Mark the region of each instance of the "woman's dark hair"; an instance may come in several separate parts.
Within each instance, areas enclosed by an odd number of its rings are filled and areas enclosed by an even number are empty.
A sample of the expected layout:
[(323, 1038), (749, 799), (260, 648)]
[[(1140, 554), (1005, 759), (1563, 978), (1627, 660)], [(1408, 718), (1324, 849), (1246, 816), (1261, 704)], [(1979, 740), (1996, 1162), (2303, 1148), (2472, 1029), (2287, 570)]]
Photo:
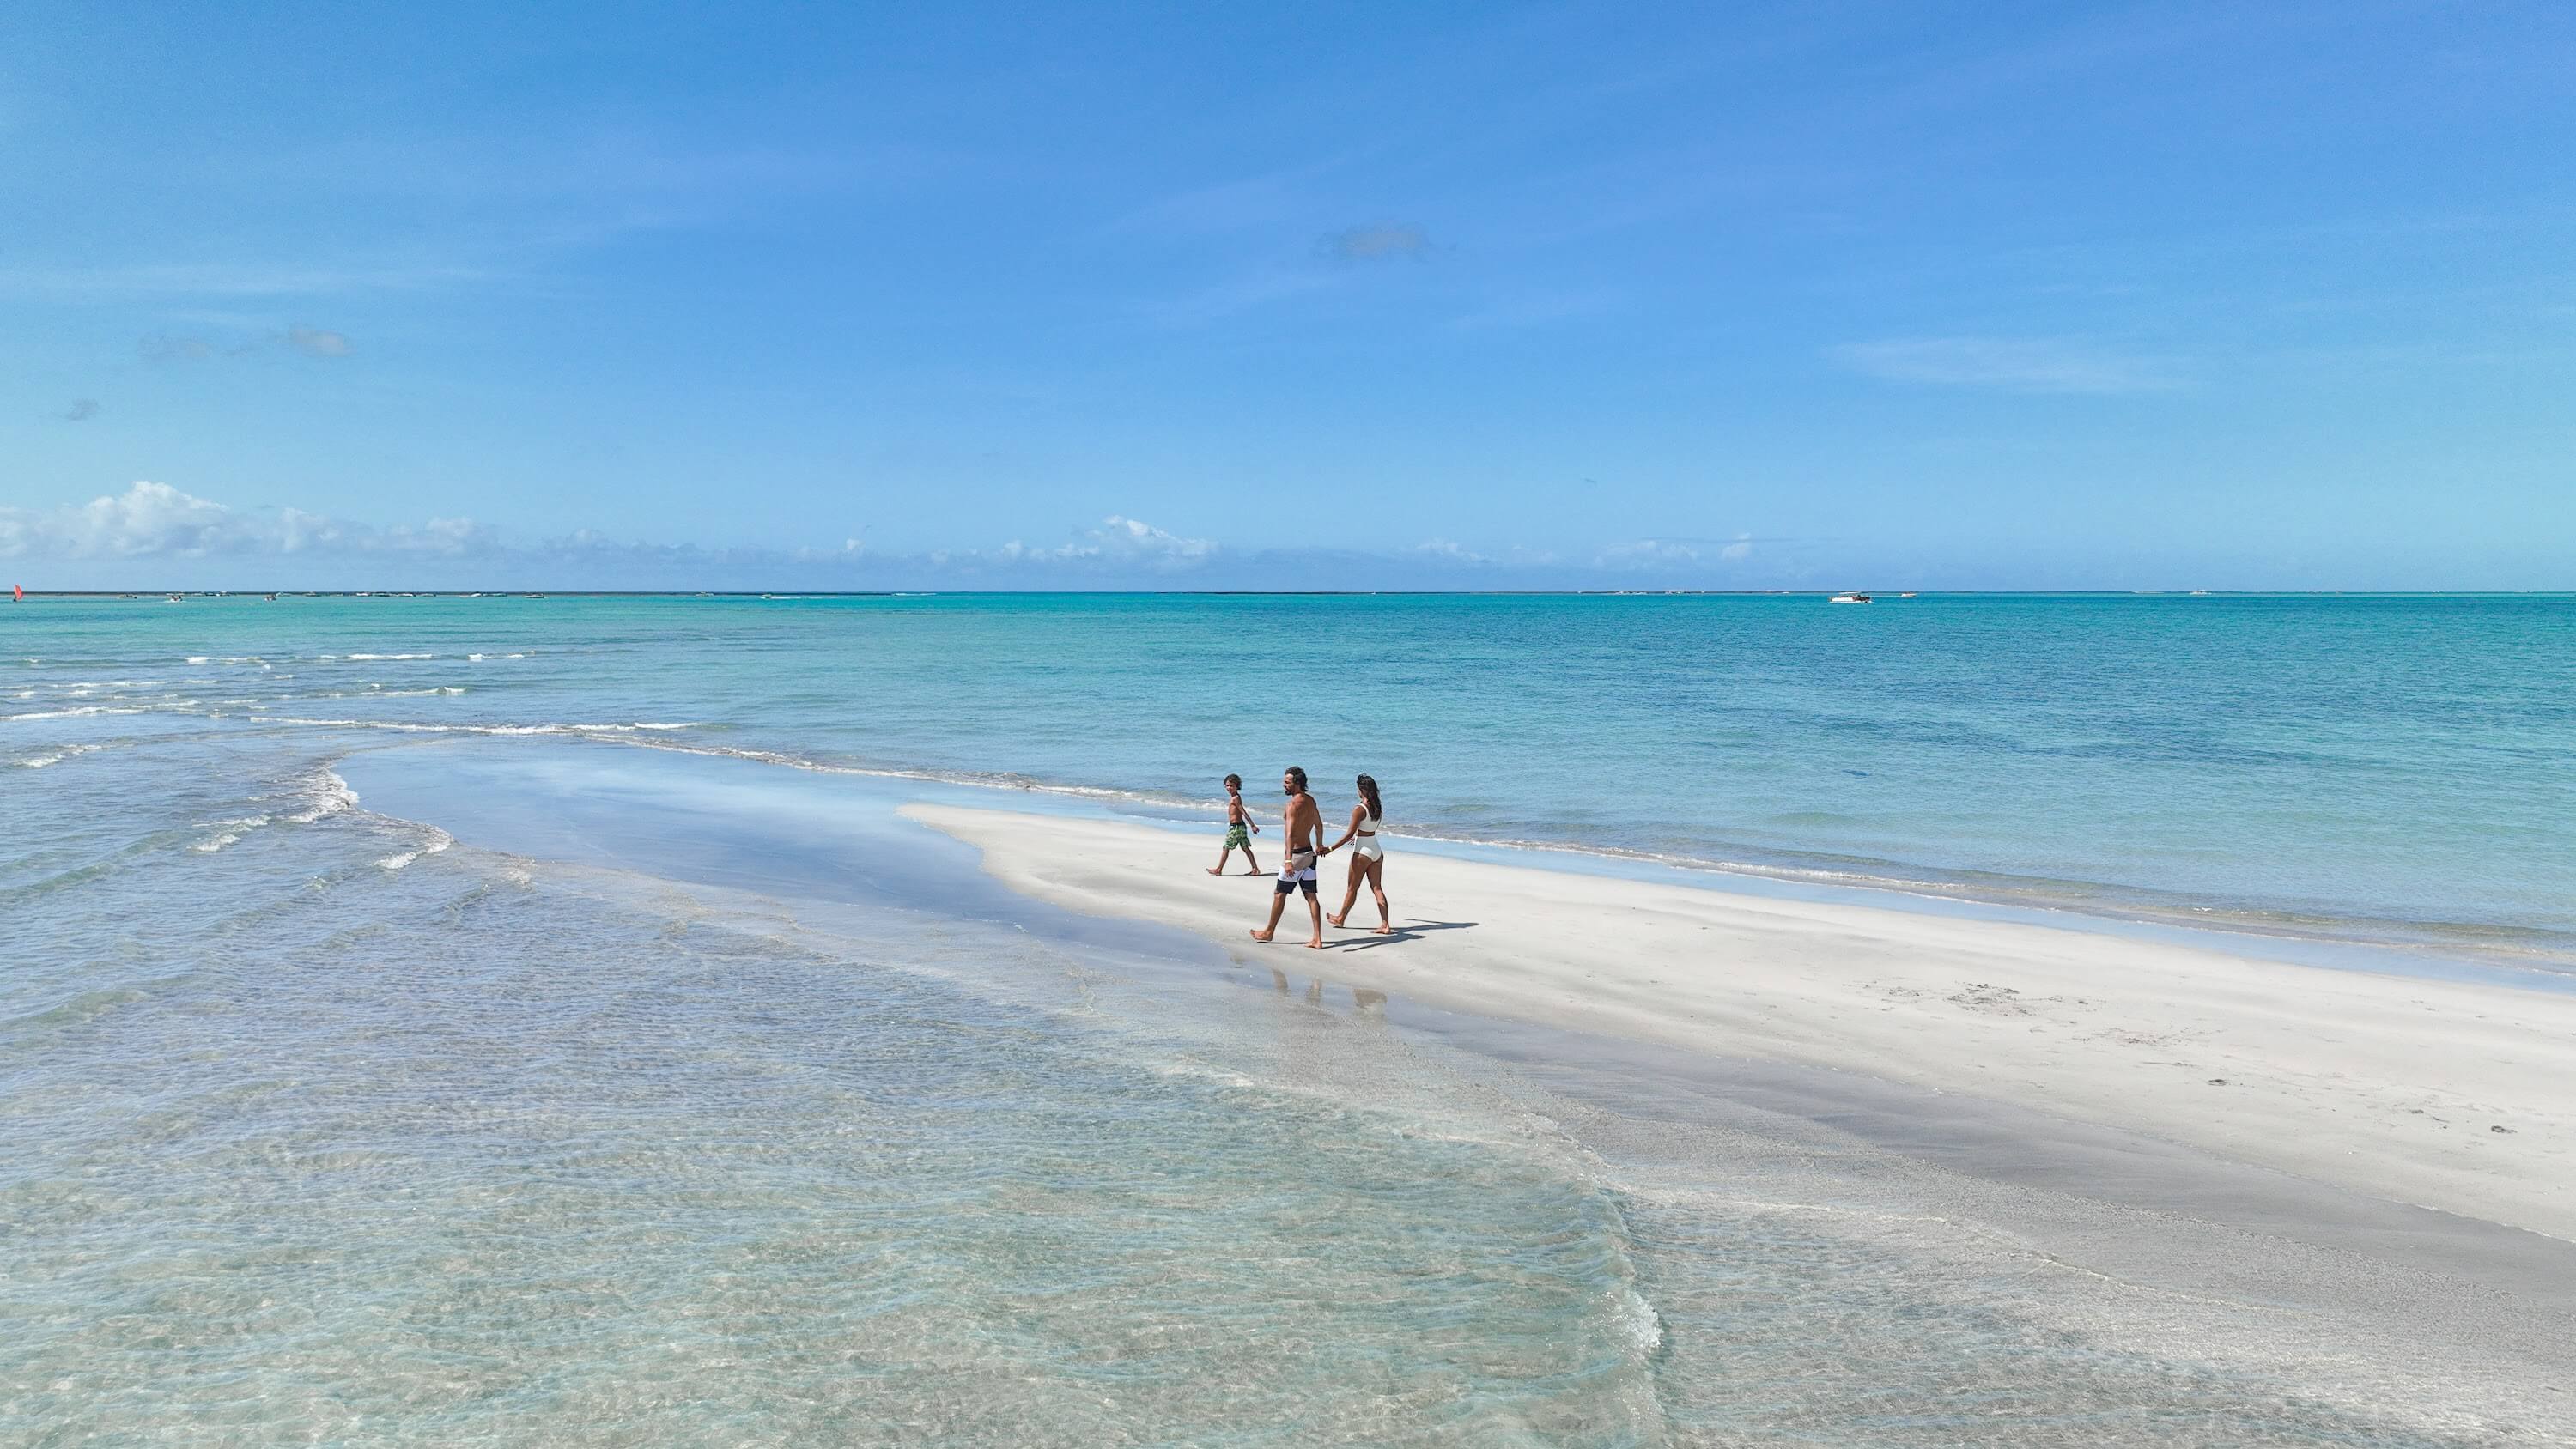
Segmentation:
[(1234, 789), (1240, 789), (1242, 782), (1239, 774), (1229, 773), (1224, 777), (1223, 782), (1227, 787)]
[(1285, 769), (1284, 774), (1293, 781), (1297, 790), (1303, 792), (1307, 789), (1308, 783), (1307, 773), (1300, 767), (1291, 765)]
[(1369, 775), (1363, 774), (1357, 777), (1357, 786), (1367, 805), (1370, 818), (1374, 820), (1384, 817), (1379, 788), (1376, 781)]

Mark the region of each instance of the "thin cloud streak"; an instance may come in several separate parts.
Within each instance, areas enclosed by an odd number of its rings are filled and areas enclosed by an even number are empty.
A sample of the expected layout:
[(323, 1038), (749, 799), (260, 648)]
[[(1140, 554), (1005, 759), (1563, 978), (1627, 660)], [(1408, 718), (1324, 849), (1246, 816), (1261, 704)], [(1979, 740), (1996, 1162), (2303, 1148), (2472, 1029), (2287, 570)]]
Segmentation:
[(1433, 247), (1423, 228), (1407, 224), (1372, 223), (1349, 227), (1322, 237), (1318, 243), (1318, 253), (1332, 259), (1347, 262), (1362, 262), (1392, 259), (1423, 259)]
[(2126, 395), (2169, 391), (2183, 385), (2160, 360), (2095, 350), (2060, 339), (1955, 336), (1902, 338), (1847, 344), (1830, 349), (1828, 355), (1848, 368), (1885, 381), (2042, 394)]
[(233, 263), (207, 262), (100, 267), (25, 267), (0, 269), (0, 295), (37, 300), (89, 301), (200, 297), (256, 298), (333, 296), (379, 292), (412, 292), (481, 282), (493, 275), (484, 269), (443, 263), (365, 267), (302, 266), (290, 263)]
[(138, 351), (145, 361), (153, 363), (196, 363), (215, 359), (245, 357), (274, 348), (294, 351), (311, 357), (337, 359), (351, 355), (355, 348), (346, 333), (297, 324), (280, 333), (265, 334), (220, 345), (201, 336), (152, 335), (139, 340)]

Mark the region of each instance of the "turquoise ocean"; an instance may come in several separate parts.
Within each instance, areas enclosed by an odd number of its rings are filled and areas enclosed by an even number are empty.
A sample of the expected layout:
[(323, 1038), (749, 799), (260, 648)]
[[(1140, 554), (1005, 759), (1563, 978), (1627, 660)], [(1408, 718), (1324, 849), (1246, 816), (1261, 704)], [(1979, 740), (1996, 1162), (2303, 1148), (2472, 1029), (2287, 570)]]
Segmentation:
[[(2488, 1387), (2174, 1295), (2147, 1302), (1970, 1223), (1996, 1190), (1784, 1105), (1805, 1089), (1508, 1032), (1008, 896), (959, 847), (894, 815), (914, 798), (1208, 823), (1228, 770), (1266, 803), (1284, 764), (1312, 770), (1329, 812), (1372, 772), (1405, 845), (1773, 890), (1889, 889), (1926, 909), (1991, 908), (2313, 943), (2353, 969), (2500, 971), (2561, 988), (2576, 965), (2576, 601), (2561, 597), (1928, 597), (1845, 608), (1796, 597), (1324, 596), (527, 597), (40, 598), (0, 613), (0, 1433), (7, 1443), (2424, 1444), (2547, 1440), (2510, 1367)], [(2249, 1239), (2331, 1312), (2339, 1259)]]

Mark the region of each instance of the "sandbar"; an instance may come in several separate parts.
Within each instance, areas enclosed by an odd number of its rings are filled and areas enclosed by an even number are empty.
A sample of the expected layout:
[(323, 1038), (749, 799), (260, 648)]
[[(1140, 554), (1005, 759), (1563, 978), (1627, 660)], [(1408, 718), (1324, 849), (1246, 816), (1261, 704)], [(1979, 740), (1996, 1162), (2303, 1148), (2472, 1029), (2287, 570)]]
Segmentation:
[[(1326, 928), (1333, 977), (1449, 1009), (1718, 1054), (1854, 1072), (1934, 1092), (1966, 1094), (2147, 1136), (2367, 1195), (2576, 1242), (2576, 992), (2283, 962), (2208, 945), (2051, 924), (1771, 895), (1432, 855), (1390, 835), (1389, 888), (1399, 934), (1381, 937), (1365, 890), (1346, 929)], [(1311, 972), (1302, 905), (1292, 905), (1274, 945), (1250, 941), (1272, 887), (1265, 878), (1206, 876), (1218, 837), (1137, 823), (913, 803), (903, 813), (981, 850), (986, 870), (1012, 889), (1081, 913), (1149, 921), (1200, 933), (1246, 959)], [(1328, 911), (1338, 902), (1347, 856), (1324, 861)]]

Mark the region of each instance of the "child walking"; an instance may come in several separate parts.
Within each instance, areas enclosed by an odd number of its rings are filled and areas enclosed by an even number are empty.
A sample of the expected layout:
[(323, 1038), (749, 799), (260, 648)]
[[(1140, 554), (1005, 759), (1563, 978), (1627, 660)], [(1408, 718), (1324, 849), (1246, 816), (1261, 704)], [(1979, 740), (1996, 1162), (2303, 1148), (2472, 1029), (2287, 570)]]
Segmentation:
[(1228, 795), (1227, 810), (1228, 825), (1224, 846), (1217, 863), (1206, 871), (1211, 876), (1221, 875), (1232, 851), (1239, 848), (1245, 853), (1248, 867), (1247, 874), (1258, 875), (1263, 873), (1253, 853), (1248, 831), (1256, 832), (1261, 828), (1246, 809), (1240, 795), (1242, 782), (1239, 774), (1228, 774), (1223, 781)]

